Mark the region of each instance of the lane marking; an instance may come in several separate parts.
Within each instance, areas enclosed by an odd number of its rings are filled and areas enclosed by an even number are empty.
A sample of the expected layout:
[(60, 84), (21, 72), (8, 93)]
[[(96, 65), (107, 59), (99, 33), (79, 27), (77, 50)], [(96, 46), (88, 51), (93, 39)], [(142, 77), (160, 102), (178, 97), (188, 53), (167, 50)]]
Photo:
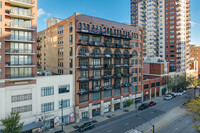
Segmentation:
[(112, 130), (108, 130), (107, 132), (112, 132)]
[(123, 125), (128, 125), (130, 123), (126, 123)]

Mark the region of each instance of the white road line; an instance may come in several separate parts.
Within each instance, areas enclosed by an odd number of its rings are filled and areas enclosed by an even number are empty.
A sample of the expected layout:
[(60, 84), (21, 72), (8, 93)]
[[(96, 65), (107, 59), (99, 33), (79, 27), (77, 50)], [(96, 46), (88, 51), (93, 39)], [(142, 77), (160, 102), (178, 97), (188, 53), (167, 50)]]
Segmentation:
[(112, 130), (108, 130), (107, 132), (112, 132)]
[(128, 125), (130, 123), (126, 123), (123, 125)]

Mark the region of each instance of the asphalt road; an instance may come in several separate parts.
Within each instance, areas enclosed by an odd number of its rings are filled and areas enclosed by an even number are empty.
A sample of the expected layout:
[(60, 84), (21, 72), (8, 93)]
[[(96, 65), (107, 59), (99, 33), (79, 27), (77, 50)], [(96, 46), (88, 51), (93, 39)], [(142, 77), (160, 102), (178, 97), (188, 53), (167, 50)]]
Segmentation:
[[(123, 133), (147, 122), (153, 119), (158, 116), (162, 115), (162, 114), (167, 112), (176, 107), (181, 105), (187, 101), (187, 100), (184, 96), (178, 96), (172, 100), (159, 102), (156, 106), (152, 107), (150, 107), (147, 109), (141, 111), (137, 110), (132, 112), (129, 112), (123, 115), (117, 117), (111, 118), (110, 119), (100, 123), (97, 123), (93, 129), (86, 131), (86, 133)], [(142, 118), (137, 118), (139, 117), (135, 116), (139, 114)], [(186, 132), (189, 133), (191, 132)], [(171, 133), (173, 133), (172, 131)], [(145, 119), (142, 119), (143, 118)]]
[(170, 123), (164, 127), (160, 129), (157, 131), (155, 132), (158, 133), (199, 133), (193, 126), (194, 122), (193, 124), (192, 117), (188, 115), (184, 115), (180, 117), (174, 121)]

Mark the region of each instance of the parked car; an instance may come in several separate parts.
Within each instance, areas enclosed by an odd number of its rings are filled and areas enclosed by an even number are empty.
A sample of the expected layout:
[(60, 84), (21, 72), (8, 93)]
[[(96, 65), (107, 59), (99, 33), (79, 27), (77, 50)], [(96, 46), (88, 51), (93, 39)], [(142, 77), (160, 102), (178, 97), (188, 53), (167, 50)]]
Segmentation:
[(186, 90), (180, 90), (179, 92), (183, 94), (186, 93)]
[(180, 96), (184, 94), (180, 92), (173, 92), (172, 94), (176, 96)]
[(169, 93), (165, 96), (172, 96), (173, 99), (174, 97), (175, 99), (176, 95), (172, 93)]
[(144, 103), (140, 105), (138, 109), (141, 110), (148, 108), (150, 106), (146, 103)]
[(55, 132), (53, 133), (66, 133), (64, 131), (60, 130)]
[(167, 95), (163, 98), (166, 100), (170, 100), (174, 97), (171, 95)]
[(94, 127), (94, 123), (92, 122), (88, 122), (86, 123), (85, 123), (79, 127), (78, 131), (81, 132), (83, 132), (89, 129), (95, 128)]
[(150, 102), (149, 103), (150, 108), (151, 107), (157, 104), (155, 103), (157, 102), (152, 101)]

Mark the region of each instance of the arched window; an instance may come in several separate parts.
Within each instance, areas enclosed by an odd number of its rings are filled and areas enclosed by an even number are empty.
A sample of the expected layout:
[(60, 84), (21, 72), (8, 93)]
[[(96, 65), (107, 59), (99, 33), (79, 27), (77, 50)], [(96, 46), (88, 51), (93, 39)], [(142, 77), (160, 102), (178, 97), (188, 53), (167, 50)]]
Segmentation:
[(116, 29), (114, 29), (114, 35), (116, 35)]
[(121, 53), (119, 49), (115, 50), (115, 55), (121, 55)]
[(104, 55), (111, 55), (111, 53), (110, 49), (106, 49), (104, 52)]
[(79, 55), (86, 55), (84, 54), (89, 53), (88, 49), (86, 47), (82, 47), (79, 51)]
[(138, 55), (136, 51), (133, 51), (132, 55), (134, 56), (132, 57), (137, 57)]
[(94, 25), (92, 25), (92, 32), (94, 32)]
[(102, 31), (102, 29), (100, 25), (99, 27), (99, 33), (103, 32)]
[(109, 28), (107, 28), (107, 34), (109, 34)]
[(121, 29), (120, 31), (120, 37), (122, 34)]
[(82, 29), (82, 25), (83, 24), (79, 23), (78, 28), (80, 31)]
[(101, 55), (100, 49), (99, 48), (95, 48), (92, 53), (92, 55)]
[(128, 37), (130, 37), (130, 33), (128, 31)]
[(83, 24), (83, 30), (87, 29), (86, 28), (85, 24)]
[(98, 26), (95, 26), (95, 32), (98, 32)]
[(141, 51), (139, 51), (139, 57), (141, 57)]
[(117, 36), (119, 36), (119, 30), (117, 30)]
[(125, 50), (123, 54), (124, 55), (129, 55), (129, 54), (128, 50)]
[(103, 31), (103, 33), (106, 33), (106, 28), (104, 26)]
[(90, 25), (88, 23), (87, 25), (87, 29), (89, 32), (90, 28)]
[(110, 35), (112, 35), (112, 29), (110, 29)]

